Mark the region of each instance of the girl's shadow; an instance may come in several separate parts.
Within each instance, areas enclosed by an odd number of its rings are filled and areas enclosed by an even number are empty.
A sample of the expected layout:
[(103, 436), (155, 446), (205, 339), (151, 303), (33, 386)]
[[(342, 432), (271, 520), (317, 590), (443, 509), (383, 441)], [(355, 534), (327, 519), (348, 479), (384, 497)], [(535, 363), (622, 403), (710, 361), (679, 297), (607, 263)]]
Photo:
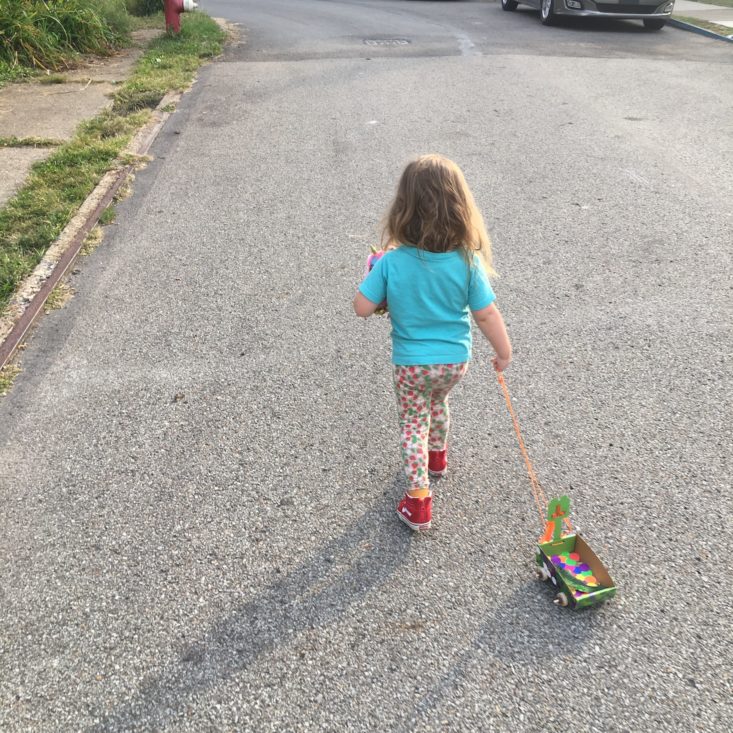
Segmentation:
[[(394, 571), (403, 561), (411, 542), (411, 532), (402, 526), (393, 515), (395, 505), (392, 497), (401, 481), (400, 475), (395, 481), (395, 490), (380, 498), (350, 527), (285, 577), (276, 579), (264, 593), (212, 626), (203, 637), (182, 649), (179, 659), (169, 669), (144, 681), (131, 699), (108, 714), (100, 713), (94, 717), (100, 720), (91, 730), (125, 730), (164, 726), (191, 700), (248, 667), (263, 654), (289, 643), (303, 631), (324, 626), (337, 620), (347, 607), (388, 580)], [(242, 578), (245, 588), (248, 579)]]

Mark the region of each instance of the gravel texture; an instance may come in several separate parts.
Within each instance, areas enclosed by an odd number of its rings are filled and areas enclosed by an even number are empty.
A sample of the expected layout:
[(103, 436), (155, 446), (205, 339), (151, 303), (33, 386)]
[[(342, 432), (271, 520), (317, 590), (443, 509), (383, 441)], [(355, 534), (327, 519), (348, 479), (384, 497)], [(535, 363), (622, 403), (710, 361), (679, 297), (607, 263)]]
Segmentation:
[[(3, 621), (0, 633), (0, 727), (5, 730), (508, 731), (727, 731), (731, 723), (731, 599), (725, 580), (730, 528), (731, 183), (729, 162), (733, 59), (724, 45), (672, 30), (649, 36), (630, 23), (541, 28), (535, 13), (502, 13), (497, 3), (303, 2), (207, 2), (207, 11), (247, 23), (247, 42), (205, 70), (162, 132), (107, 238), (72, 279), (77, 294), (65, 308), (44, 318), (22, 359), (23, 373), (0, 406), (0, 575)], [(450, 474), (436, 486), (434, 531), (413, 537), (392, 513), (403, 488), (390, 380), (387, 319), (356, 320), (349, 304), (401, 167), (411, 156), (436, 149), (461, 163), (493, 234), (500, 278), (494, 283), (517, 350), (507, 378), (535, 465), (548, 493), (569, 492), (577, 525), (619, 583), (619, 596), (605, 606), (575, 613), (552, 606), (552, 592), (533, 579), (533, 550), (539, 527), (508, 415), (490, 369), (488, 347), (477, 343), (473, 368), (454, 394)], [(409, 37), (407, 47), (368, 46), (362, 38)]]

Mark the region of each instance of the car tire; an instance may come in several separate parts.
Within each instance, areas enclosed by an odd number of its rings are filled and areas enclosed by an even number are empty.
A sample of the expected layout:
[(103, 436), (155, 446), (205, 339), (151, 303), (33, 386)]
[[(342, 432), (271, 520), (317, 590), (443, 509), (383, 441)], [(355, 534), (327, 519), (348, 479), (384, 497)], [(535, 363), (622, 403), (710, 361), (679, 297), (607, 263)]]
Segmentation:
[(663, 28), (666, 23), (666, 19), (643, 19), (644, 28), (651, 31), (657, 31)]
[(504, 11), (512, 11), (516, 10), (518, 6), (518, 2), (515, 0), (501, 0), (501, 6)]
[(554, 24), (556, 17), (554, 11), (554, 0), (541, 0), (540, 9), (540, 16), (542, 24), (549, 26)]

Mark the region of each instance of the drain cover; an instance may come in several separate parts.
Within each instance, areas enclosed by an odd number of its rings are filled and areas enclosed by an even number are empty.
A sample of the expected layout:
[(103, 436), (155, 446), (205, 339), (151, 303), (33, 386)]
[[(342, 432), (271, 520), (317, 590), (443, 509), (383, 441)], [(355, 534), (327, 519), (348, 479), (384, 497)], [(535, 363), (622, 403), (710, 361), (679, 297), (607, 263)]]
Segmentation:
[(401, 46), (410, 44), (410, 40), (405, 38), (368, 38), (364, 40), (364, 44), (371, 46)]

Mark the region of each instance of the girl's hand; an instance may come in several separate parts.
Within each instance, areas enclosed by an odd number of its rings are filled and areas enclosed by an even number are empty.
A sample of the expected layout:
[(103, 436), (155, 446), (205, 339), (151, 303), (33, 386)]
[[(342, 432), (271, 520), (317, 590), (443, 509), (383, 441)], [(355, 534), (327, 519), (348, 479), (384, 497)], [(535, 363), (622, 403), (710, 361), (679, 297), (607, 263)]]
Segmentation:
[(494, 367), (497, 372), (502, 372), (508, 367), (511, 362), (511, 357), (507, 358), (501, 358), (497, 356), (492, 358), (492, 363)]

